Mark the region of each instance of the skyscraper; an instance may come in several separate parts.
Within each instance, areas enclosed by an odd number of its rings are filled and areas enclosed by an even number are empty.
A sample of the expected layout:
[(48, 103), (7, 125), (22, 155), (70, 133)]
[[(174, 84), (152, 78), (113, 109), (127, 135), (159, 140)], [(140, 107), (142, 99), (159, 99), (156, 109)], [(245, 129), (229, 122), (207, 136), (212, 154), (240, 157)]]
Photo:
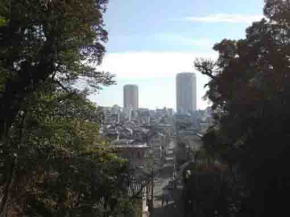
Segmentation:
[(177, 113), (182, 114), (189, 113), (195, 111), (196, 111), (196, 77), (194, 73), (191, 73), (186, 72), (182, 73), (178, 73), (176, 77), (176, 99)]
[(136, 85), (125, 85), (123, 90), (124, 98), (124, 109), (138, 109), (138, 86)]

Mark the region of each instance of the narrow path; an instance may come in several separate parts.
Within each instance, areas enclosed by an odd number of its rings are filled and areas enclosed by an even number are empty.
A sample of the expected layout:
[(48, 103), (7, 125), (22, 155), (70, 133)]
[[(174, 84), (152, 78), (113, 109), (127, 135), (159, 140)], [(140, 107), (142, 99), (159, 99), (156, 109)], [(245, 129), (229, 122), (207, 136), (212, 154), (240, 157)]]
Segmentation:
[[(163, 168), (161, 169), (159, 174), (154, 184), (154, 203), (153, 213), (152, 217), (183, 217), (183, 206), (181, 194), (182, 188), (183, 187), (178, 185), (176, 189), (166, 190), (166, 186), (167, 188), (170, 180), (171, 180), (174, 168), (174, 161), (172, 161), (168, 156), (168, 161), (164, 163)], [(168, 146), (166, 151), (170, 155), (171, 155), (175, 148), (175, 144), (172, 140)], [(164, 194), (167, 191), (170, 195), (169, 200), (167, 205), (164, 200), (164, 203), (162, 207), (162, 198)]]

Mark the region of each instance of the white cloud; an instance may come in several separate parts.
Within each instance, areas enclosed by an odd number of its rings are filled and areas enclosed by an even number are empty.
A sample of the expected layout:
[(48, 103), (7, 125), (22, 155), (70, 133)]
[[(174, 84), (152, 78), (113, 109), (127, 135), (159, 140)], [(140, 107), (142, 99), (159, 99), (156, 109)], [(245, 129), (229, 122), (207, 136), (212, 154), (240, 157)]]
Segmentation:
[(258, 21), (263, 18), (263, 15), (256, 15), (238, 14), (214, 14), (210, 15), (197, 17), (193, 16), (189, 17), (185, 17), (184, 20), (194, 22), (213, 23), (251, 23), (255, 21)]
[(188, 71), (194, 71), (193, 63), (195, 58), (200, 57), (216, 59), (216, 54), (213, 52), (202, 52), (198, 53), (192, 52), (155, 52), (145, 51), (143, 52), (134, 52), (112, 53), (108, 53), (105, 57), (100, 69), (108, 71), (114, 74), (120, 78), (157, 78), (170, 76), (174, 75), (179, 72)]

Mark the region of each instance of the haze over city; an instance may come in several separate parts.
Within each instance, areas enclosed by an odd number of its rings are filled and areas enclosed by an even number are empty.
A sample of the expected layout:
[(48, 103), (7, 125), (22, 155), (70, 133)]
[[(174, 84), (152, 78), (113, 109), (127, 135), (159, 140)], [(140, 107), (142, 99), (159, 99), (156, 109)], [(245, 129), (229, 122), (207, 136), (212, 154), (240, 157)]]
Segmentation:
[(176, 0), (169, 1), (165, 0), (158, 0), (145, 5), (143, 1), (129, 0), (125, 3), (120, 0), (110, 1), (105, 17), (105, 21), (109, 34), (109, 40), (106, 47), (107, 51), (101, 69), (108, 71), (116, 75), (115, 80), (118, 84), (106, 87), (97, 94), (91, 95), (90, 99), (102, 106), (122, 105), (123, 86), (127, 84), (136, 84), (139, 88), (139, 107), (154, 109), (163, 107), (176, 108), (176, 100), (175, 78), (177, 73), (184, 72), (195, 72), (197, 79), (197, 109), (203, 109), (210, 105), (202, 99), (206, 91), (204, 86), (208, 81), (207, 77), (196, 72), (193, 66), (194, 59), (198, 57), (216, 58), (217, 54), (212, 50), (212, 46), (224, 38), (237, 39), (245, 37), (245, 29), (252, 22), (262, 18), (263, 0), (250, 0), (238, 1), (226, 0), (221, 4), (220, 0), (185, 0), (181, 2)]

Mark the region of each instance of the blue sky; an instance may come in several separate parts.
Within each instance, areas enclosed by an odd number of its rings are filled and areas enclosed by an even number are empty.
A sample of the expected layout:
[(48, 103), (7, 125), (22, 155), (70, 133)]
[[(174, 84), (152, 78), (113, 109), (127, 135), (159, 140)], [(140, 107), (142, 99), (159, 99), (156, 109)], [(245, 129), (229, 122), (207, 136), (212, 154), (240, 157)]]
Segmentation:
[[(175, 77), (178, 72), (195, 72), (193, 62), (196, 57), (216, 58), (216, 53), (211, 49), (213, 45), (224, 38), (237, 39), (244, 37), (246, 28), (251, 22), (259, 20), (262, 16), (263, 0), (165, 0), (155, 0), (151, 1), (137, 0), (110, 0), (105, 17), (106, 27), (109, 33), (109, 40), (107, 44), (107, 51), (103, 63), (99, 68), (115, 74), (116, 85), (105, 87), (97, 94), (91, 95), (90, 99), (100, 105), (109, 106), (116, 104), (122, 106), (123, 98), (122, 87), (126, 84), (137, 84), (139, 88), (139, 106), (152, 109), (166, 107), (175, 108)], [(203, 87), (207, 81), (206, 77), (196, 72), (197, 78), (197, 107), (202, 110), (209, 104), (201, 98), (207, 92)]]

